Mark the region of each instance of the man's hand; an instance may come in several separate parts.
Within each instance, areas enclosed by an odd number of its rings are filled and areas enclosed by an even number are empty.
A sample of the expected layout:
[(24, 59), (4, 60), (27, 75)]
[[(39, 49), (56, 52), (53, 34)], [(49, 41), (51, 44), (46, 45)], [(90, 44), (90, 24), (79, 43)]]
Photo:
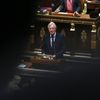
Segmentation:
[(74, 16), (79, 17), (80, 17), (80, 15), (76, 10), (74, 13)]
[(54, 58), (57, 56), (55, 55), (51, 56)]
[(54, 59), (56, 56), (57, 55), (49, 55), (49, 59)]

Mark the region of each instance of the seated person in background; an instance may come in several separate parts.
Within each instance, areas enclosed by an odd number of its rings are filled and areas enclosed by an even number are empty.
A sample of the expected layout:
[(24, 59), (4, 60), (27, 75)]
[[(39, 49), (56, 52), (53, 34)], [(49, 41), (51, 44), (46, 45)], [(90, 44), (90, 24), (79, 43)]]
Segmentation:
[(52, 55), (53, 58), (59, 58), (63, 57), (63, 53), (65, 52), (65, 44), (64, 40), (65, 40), (64, 36), (62, 34), (56, 33), (56, 24), (54, 22), (50, 22), (48, 25), (48, 28), (49, 34), (46, 34), (44, 37), (43, 41), (42, 52), (49, 55)]
[(60, 12), (61, 11), (71, 13), (75, 13), (73, 14), (77, 16), (78, 14), (79, 16), (79, 14), (81, 11), (81, 4), (80, 0), (61, 0), (61, 4), (60, 5), (55, 11), (56, 12)]

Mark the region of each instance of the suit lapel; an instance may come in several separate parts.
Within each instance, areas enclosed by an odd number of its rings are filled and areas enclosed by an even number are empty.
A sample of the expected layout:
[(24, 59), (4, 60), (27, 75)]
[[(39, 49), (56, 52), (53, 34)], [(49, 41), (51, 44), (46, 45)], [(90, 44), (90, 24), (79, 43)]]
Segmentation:
[(48, 35), (48, 42), (50, 48), (51, 46), (50, 39), (50, 35)]
[(57, 32), (55, 38), (55, 43), (56, 43), (58, 35)]
[(55, 48), (57, 46), (59, 38), (59, 33), (56, 33), (55, 44)]

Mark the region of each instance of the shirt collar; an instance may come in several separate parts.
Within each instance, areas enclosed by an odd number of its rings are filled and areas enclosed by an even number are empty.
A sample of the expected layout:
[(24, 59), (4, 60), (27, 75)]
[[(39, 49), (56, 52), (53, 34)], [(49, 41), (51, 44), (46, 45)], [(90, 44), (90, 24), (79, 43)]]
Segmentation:
[[(56, 33), (53, 34), (55, 38), (56, 34)], [(51, 38), (51, 33), (50, 36)]]

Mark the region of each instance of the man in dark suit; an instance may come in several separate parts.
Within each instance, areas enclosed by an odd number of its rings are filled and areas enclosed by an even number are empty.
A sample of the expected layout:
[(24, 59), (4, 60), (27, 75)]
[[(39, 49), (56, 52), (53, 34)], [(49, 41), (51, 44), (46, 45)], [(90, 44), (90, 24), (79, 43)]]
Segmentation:
[(42, 50), (43, 53), (53, 55), (53, 57), (59, 58), (57, 57), (63, 57), (63, 53), (65, 52), (65, 44), (64, 40), (65, 40), (63, 35), (59, 34), (60, 33), (56, 33), (56, 24), (54, 22), (50, 22), (48, 25), (49, 34), (47, 34), (44, 36)]
[(61, 5), (54, 11), (57, 12), (61, 11), (66, 12), (73, 13), (78, 15), (81, 11), (81, 4), (80, 0), (61, 0)]

